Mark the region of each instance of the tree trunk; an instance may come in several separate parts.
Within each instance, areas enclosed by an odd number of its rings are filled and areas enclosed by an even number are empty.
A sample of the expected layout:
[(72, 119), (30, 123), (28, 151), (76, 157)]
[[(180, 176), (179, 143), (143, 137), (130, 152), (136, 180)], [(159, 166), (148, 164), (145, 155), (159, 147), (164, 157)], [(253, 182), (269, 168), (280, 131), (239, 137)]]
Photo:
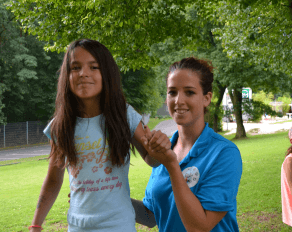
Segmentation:
[(236, 87), (233, 92), (231, 91), (229, 91), (229, 92), (232, 102), (234, 110), (234, 112), (236, 120), (237, 127), (235, 139), (242, 138), (246, 138), (246, 134), (245, 129), (243, 124), (242, 115), (242, 96), (241, 87)]
[(217, 85), (219, 89), (219, 93), (218, 100), (215, 105), (215, 111), (213, 121), (214, 119), (213, 124), (213, 128), (215, 132), (218, 132), (218, 115), (220, 110), (220, 106), (223, 98), (226, 87), (226, 86), (221, 85), (218, 80), (217, 82), (216, 80)]

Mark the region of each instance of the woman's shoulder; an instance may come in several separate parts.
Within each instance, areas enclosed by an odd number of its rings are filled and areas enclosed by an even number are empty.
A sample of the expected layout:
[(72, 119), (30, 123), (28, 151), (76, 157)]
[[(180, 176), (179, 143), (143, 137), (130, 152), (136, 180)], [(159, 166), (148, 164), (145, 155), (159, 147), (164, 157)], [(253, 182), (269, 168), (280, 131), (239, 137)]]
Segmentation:
[(210, 128), (210, 132), (209, 130), (210, 135), (211, 136), (209, 136), (212, 141), (213, 145), (215, 142), (218, 146), (220, 144), (221, 146), (237, 148), (237, 146), (231, 141), (219, 134), (215, 132), (214, 131), (214, 130)]

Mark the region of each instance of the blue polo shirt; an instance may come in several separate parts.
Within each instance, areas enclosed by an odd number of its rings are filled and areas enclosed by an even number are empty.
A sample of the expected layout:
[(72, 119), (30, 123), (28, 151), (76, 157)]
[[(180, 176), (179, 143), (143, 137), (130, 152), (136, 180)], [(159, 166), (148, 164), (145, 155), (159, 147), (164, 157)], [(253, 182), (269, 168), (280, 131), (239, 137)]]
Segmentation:
[[(240, 153), (236, 145), (215, 132), (206, 124), (205, 128), (185, 158), (179, 164), (185, 178), (187, 178), (187, 183), (191, 190), (199, 200), (205, 210), (214, 211), (228, 211), (224, 218), (210, 231), (214, 232), (230, 232), (239, 231), (236, 217), (237, 207), (237, 203), (236, 198), (242, 173), (242, 161)], [(176, 231), (181, 232), (186, 231), (178, 212), (175, 202), (170, 179), (169, 173), (163, 164), (153, 169), (145, 192), (145, 196), (143, 202), (146, 207), (153, 212), (160, 232)], [(179, 135), (177, 130), (171, 138), (172, 149)]]

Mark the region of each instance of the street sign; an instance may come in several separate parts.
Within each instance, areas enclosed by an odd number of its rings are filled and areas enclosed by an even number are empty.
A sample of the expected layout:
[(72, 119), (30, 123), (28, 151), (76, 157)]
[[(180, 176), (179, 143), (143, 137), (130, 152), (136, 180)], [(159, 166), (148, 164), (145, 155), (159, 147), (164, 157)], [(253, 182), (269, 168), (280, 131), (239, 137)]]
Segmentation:
[(245, 88), (243, 88), (242, 91), (242, 98), (245, 99), (249, 99), (250, 97), (250, 93), (249, 89)]
[(251, 101), (252, 97), (252, 89), (250, 88), (242, 88), (242, 99), (250, 99)]

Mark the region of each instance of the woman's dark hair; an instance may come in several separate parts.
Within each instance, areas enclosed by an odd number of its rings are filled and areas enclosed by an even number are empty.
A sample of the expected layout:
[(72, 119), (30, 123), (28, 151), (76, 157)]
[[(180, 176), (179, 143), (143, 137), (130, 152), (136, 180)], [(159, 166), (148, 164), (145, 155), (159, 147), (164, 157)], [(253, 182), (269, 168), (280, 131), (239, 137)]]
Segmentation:
[[(67, 157), (67, 161), (65, 167), (68, 163), (76, 167), (77, 163), (77, 153), (74, 144), (74, 135), (76, 122), (76, 118), (83, 110), (79, 99), (74, 95), (70, 89), (69, 77), (70, 73), (71, 54), (76, 47), (80, 47), (88, 51), (97, 61), (99, 65), (102, 77), (102, 90), (100, 98), (100, 109), (103, 114), (106, 124), (102, 124), (102, 119), (100, 126), (102, 128), (104, 136), (104, 144), (106, 144), (107, 137), (110, 150), (109, 157), (113, 165), (121, 166), (129, 158), (130, 154), (129, 150), (130, 146), (135, 155), (134, 146), (132, 142), (131, 134), (127, 119), (126, 100), (121, 85), (121, 77), (119, 69), (110, 52), (104, 45), (96, 41), (88, 39), (76, 40), (70, 44), (64, 57), (59, 76), (57, 94), (55, 103), (56, 107), (55, 112), (53, 116), (54, 120), (51, 125), (51, 137), (53, 141), (52, 150), (49, 158), (57, 151), (57, 165), (60, 166), (62, 161)], [(102, 150), (105, 151), (105, 145)]]
[[(212, 73), (214, 68), (212, 65), (211, 61), (200, 59), (198, 59), (194, 57), (188, 57), (190, 58), (185, 58), (178, 62), (173, 63), (170, 67), (166, 77), (166, 84), (167, 86), (167, 81), (170, 74), (177, 70), (187, 69), (192, 71), (198, 74), (198, 76), (200, 79), (200, 84), (202, 88), (203, 92), (203, 95), (205, 95), (209, 92), (212, 92), (213, 73)], [(208, 109), (204, 108), (204, 113), (206, 113)]]

